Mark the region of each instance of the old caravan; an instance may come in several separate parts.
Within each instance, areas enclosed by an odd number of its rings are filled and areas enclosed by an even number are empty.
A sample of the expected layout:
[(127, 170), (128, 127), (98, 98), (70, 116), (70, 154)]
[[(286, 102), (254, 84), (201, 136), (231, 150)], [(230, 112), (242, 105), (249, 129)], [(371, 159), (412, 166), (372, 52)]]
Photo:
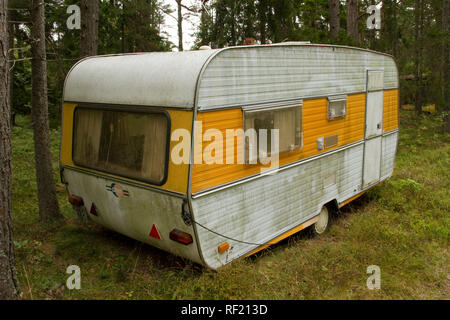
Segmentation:
[[(247, 256), (307, 227), (320, 234), (327, 230), (330, 212), (348, 203), (390, 176), (393, 171), (398, 139), (398, 70), (392, 57), (381, 53), (349, 47), (300, 43), (279, 44), (181, 52), (131, 54), (91, 57), (78, 62), (68, 74), (65, 85), (62, 125), (61, 161), (61, 177), (67, 188), (69, 199), (79, 213), (110, 229), (211, 268), (216, 269), (238, 258)], [(262, 162), (258, 152), (255, 161), (246, 131), (254, 128), (258, 146), (263, 136), (259, 136), (262, 129), (278, 133), (277, 167)], [(241, 134), (227, 136), (231, 129)], [(266, 144), (275, 144), (266, 134)], [(224, 136), (222, 143), (217, 144), (221, 132)], [(217, 161), (208, 161), (208, 155)]]

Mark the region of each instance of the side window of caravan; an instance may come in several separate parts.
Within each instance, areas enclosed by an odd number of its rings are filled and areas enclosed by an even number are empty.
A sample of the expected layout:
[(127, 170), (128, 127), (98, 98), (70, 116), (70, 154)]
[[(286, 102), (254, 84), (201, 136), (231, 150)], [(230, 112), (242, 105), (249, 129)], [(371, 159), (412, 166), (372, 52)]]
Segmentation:
[(343, 95), (339, 96), (336, 96), (328, 97), (328, 120), (332, 120), (336, 119), (343, 118), (346, 116), (347, 103), (347, 96)]
[[(276, 142), (272, 141), (273, 137), (272, 130), (277, 129), (279, 133), (278, 152), (280, 154), (297, 150), (302, 148), (303, 141), (302, 128), (302, 107), (298, 105), (296, 106), (267, 109), (244, 110), (244, 129), (246, 134), (245, 141), (245, 157), (246, 163), (256, 163), (255, 156), (259, 159), (262, 153), (271, 156), (271, 152), (276, 150)], [(250, 134), (253, 130), (254, 134)]]
[(154, 184), (160, 185), (164, 182), (167, 170), (167, 159), (168, 133), (170, 125), (168, 116), (161, 112), (132, 112), (120, 110), (77, 108), (75, 112), (74, 121), (73, 154), (73, 161), (77, 165), (148, 182)]

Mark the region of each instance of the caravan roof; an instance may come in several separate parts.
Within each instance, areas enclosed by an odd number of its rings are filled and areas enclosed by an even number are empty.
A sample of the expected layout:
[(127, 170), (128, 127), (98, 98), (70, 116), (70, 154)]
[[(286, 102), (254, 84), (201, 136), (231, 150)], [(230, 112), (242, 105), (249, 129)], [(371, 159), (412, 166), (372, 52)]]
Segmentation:
[(189, 109), (196, 107), (200, 110), (206, 110), (286, 100), (312, 98), (325, 96), (363, 92), (366, 90), (366, 70), (384, 70), (384, 89), (398, 88), (398, 73), (394, 59), (388, 55), (372, 51), (350, 47), (289, 42), (280, 44), (232, 47), (221, 49), (175, 52), (158, 52), (114, 55), (89, 57), (77, 63), (68, 74), (65, 85), (64, 98), (66, 102), (153, 106)]

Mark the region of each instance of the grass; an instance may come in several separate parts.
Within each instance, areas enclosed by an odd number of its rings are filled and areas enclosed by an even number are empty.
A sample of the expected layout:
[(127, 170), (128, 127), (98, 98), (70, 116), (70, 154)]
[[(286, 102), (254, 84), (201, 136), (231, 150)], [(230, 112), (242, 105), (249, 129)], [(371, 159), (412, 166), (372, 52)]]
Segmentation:
[[(64, 222), (47, 225), (39, 224), (35, 178), (33, 138), (29, 117), (18, 117), (18, 126), (13, 128), (13, 213), (17, 271), (23, 299), (450, 299), (449, 241), (450, 219), (450, 135), (442, 135), (438, 116), (415, 117), (412, 112), (402, 111), (400, 140), (395, 171), (393, 177), (342, 209), (328, 233), (320, 238), (311, 239), (300, 233), (252, 257), (232, 263), (217, 272), (204, 269), (197, 265), (90, 223), (86, 225), (78, 221), (67, 202), (64, 188), (58, 185), (58, 195)], [(81, 266), (82, 290), (68, 290), (65, 286), (67, 277), (66, 268), (73, 264)], [(378, 265), (381, 269), (381, 290), (368, 290), (366, 285), (368, 265)], [(51, 130), (51, 143), (55, 172), (55, 182), (59, 185), (58, 166), (59, 130)]]

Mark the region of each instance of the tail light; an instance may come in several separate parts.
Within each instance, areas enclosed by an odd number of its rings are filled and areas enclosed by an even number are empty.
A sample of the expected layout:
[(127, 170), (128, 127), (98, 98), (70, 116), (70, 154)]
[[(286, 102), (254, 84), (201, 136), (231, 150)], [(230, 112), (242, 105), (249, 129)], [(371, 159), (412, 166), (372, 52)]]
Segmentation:
[(176, 242), (178, 242), (182, 244), (187, 245), (191, 244), (193, 241), (193, 239), (191, 235), (185, 232), (181, 231), (177, 229), (175, 229), (170, 232), (169, 237), (172, 240)]
[(68, 199), (69, 202), (73, 205), (79, 207), (84, 205), (84, 202), (82, 198), (78, 196), (74, 195), (70, 195)]

